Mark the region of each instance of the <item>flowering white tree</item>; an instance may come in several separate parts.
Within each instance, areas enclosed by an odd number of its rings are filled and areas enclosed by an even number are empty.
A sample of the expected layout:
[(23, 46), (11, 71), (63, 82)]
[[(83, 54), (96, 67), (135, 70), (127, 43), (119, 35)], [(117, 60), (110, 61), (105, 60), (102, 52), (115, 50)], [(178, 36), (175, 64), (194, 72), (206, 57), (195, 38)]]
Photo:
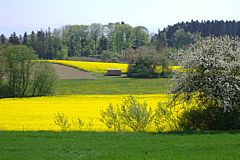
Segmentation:
[(180, 63), (178, 64), (185, 69), (184, 71), (176, 74), (175, 76), (176, 86), (173, 90), (174, 93), (176, 93), (176, 97), (179, 97), (184, 94), (185, 95), (184, 101), (189, 101), (192, 97), (192, 93), (195, 93), (195, 101), (197, 92), (197, 98), (201, 104), (210, 107), (214, 105), (215, 107), (217, 106), (221, 111), (223, 113), (233, 112), (238, 114), (237, 118), (240, 120), (240, 53), (240, 42), (238, 38), (231, 38), (227, 36), (225, 37), (216, 38), (214, 37), (210, 37), (201, 40), (186, 50), (180, 50), (175, 56), (176, 60)]

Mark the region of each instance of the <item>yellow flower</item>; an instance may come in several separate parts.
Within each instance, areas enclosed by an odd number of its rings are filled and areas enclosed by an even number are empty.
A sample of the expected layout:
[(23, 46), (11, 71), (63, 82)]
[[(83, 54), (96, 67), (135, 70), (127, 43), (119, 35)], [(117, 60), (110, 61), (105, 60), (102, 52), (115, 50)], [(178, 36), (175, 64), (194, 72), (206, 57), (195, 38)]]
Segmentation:
[(106, 73), (107, 71), (107, 69), (121, 69), (122, 73), (126, 73), (127, 72), (128, 64), (119, 63), (115, 63), (97, 62), (89, 62), (77, 61), (59, 60), (46, 60), (49, 62), (60, 64), (62, 64), (68, 66), (74, 67), (85, 71), (99, 73)]
[[(54, 118), (57, 113), (63, 113), (68, 119), (70, 123), (74, 122), (79, 118), (84, 121), (84, 125), (82, 130), (103, 131), (108, 130), (103, 123), (99, 121), (100, 115), (100, 110), (105, 109), (111, 102), (114, 106), (116, 104), (120, 104), (123, 98), (127, 97), (129, 95), (72, 95), (70, 96), (59, 96), (45, 97), (23, 98), (9, 98), (0, 100), (0, 130), (20, 131), (25, 130), (35, 131), (38, 130), (51, 130), (56, 131), (61, 129), (54, 123)], [(155, 108), (159, 101), (166, 102), (168, 99), (169, 95), (165, 94), (155, 94), (151, 95), (134, 95), (140, 102), (146, 101), (150, 107)], [(70, 130), (78, 130), (78, 127), (71, 125)]]
[[(108, 69), (121, 69), (122, 73), (126, 73), (128, 68), (128, 64), (120, 63), (116, 63), (98, 62), (90, 62), (78, 61), (60, 60), (47, 60), (47, 62), (55, 63), (64, 65), (69, 66), (80, 69), (85, 71), (99, 73), (106, 73)], [(169, 66), (169, 69), (172, 71), (176, 71), (181, 69), (181, 67), (179, 66)], [(159, 74), (160, 73), (162, 69), (160, 66), (156, 68), (156, 70)]]

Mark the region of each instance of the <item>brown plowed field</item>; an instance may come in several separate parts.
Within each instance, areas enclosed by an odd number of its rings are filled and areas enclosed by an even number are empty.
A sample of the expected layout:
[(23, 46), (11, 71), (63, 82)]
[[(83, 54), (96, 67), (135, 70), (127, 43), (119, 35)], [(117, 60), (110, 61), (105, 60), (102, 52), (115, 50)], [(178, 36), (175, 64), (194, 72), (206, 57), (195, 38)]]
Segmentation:
[(70, 67), (69, 67), (62, 65), (56, 64), (52, 64), (53, 68), (55, 69), (56, 73), (57, 74), (59, 79), (95, 79), (95, 77), (91, 75), (91, 73), (86, 72)]

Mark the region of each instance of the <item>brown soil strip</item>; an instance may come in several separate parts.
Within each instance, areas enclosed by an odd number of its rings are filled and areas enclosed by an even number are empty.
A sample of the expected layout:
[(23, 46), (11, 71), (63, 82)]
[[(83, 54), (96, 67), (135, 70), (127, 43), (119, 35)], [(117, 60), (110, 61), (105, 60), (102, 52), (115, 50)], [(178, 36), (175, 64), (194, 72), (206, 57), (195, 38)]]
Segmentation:
[(75, 68), (70, 67), (58, 64), (52, 64), (53, 68), (55, 69), (56, 73), (57, 74), (59, 79), (96, 79), (95, 77), (90, 74), (92, 73), (82, 71)]

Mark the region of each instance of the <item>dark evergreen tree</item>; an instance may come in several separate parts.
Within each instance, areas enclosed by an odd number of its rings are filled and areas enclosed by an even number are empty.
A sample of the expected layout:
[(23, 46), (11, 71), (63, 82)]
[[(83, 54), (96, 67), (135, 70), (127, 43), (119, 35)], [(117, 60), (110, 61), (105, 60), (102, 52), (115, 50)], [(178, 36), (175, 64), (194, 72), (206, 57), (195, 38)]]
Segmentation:
[(7, 43), (7, 40), (4, 34), (3, 33), (0, 37), (0, 44), (3, 45)]
[(171, 26), (169, 26), (163, 31), (166, 35), (166, 37), (167, 43), (169, 47), (173, 47), (173, 36), (175, 32), (179, 29), (183, 29), (186, 31), (184, 32), (189, 32), (193, 34), (197, 34), (200, 33), (202, 37), (206, 37), (212, 35), (217, 37), (226, 35), (233, 36), (231, 37), (236, 36), (240, 37), (240, 22), (238, 21), (222, 21), (224, 20), (219, 21), (215, 20), (209, 21), (210, 20), (205, 21), (201, 21), (201, 22), (192, 20), (191, 22), (183, 22), (175, 24)]
[(19, 44), (22, 44), (23, 42), (23, 37), (20, 33), (18, 40)]
[(102, 35), (99, 41), (99, 45), (97, 49), (98, 53), (99, 54), (103, 54), (101, 53), (105, 50), (107, 50), (108, 39), (102, 34)]
[(23, 38), (22, 44), (28, 46), (28, 37), (27, 32), (25, 32)]
[(44, 58), (48, 58), (47, 55), (47, 43), (46, 43), (47, 41), (45, 32), (42, 30), (41, 30), (37, 32), (36, 43), (36, 50), (35, 50), (41, 59)]
[(35, 50), (36, 51), (37, 46), (37, 42), (36, 35), (34, 31), (32, 31), (29, 38), (29, 46)]
[(11, 36), (9, 38), (9, 43), (15, 45), (19, 45), (20, 44), (19, 39), (15, 32), (14, 31), (12, 35), (11, 33)]
[(167, 47), (166, 37), (165, 36), (164, 32), (162, 32), (159, 30), (158, 29), (158, 34), (155, 34), (151, 39), (151, 44), (153, 44), (156, 48), (157, 53), (160, 53), (163, 49)]

